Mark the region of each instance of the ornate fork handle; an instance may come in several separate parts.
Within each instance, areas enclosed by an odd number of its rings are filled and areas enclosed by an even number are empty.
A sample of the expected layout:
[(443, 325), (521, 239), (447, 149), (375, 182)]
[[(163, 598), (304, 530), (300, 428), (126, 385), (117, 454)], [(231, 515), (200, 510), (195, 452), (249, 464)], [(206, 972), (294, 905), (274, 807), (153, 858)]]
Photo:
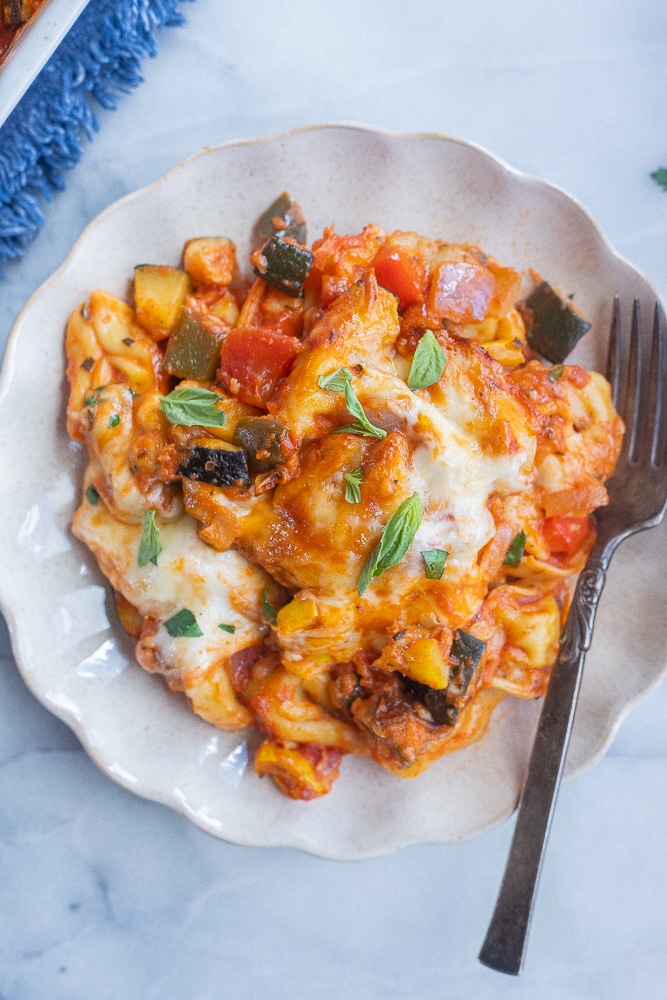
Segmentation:
[(529, 767), (519, 807), (514, 834), (497, 902), (479, 958), (481, 962), (496, 970), (516, 975), (521, 972), (534, 900), (570, 736), (586, 652), (591, 644), (594, 621), (611, 553), (603, 552), (599, 558), (592, 557), (578, 579), (570, 611), (562, 634), (559, 654), (554, 666), (539, 721)]

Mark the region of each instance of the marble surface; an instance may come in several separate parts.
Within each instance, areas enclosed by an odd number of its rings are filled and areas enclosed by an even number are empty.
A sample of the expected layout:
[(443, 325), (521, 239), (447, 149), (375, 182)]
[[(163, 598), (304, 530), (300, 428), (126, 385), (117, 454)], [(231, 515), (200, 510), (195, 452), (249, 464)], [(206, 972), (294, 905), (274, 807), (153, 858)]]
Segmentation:
[[(101, 775), (69, 730), (34, 699), (19, 677), (5, 626), (0, 631), (0, 996), (4, 1000), (159, 1000), (261, 1000), (412, 1000), (517, 996), (549, 1000), (630, 997), (663, 998), (667, 981), (667, 685), (659, 688), (627, 717), (602, 763), (562, 790), (540, 889), (525, 972), (519, 980), (482, 968), (476, 958), (491, 912), (511, 836), (512, 822), (462, 844), (411, 847), (381, 859), (347, 864), (323, 861), (287, 849), (243, 849), (211, 839), (165, 807), (139, 799)], [(660, 0), (562, 0), (558, 7), (543, 2), (470, 0), (464, 5), (432, 0), (339, 0), (335, 3), (201, 0), (185, 7), (188, 25), (161, 33), (159, 58), (145, 63), (145, 83), (110, 113), (100, 112), (101, 130), (48, 209), (46, 226), (24, 260), (7, 267), (0, 288), (0, 340), (3, 344), (24, 301), (61, 263), (81, 229), (110, 201), (154, 179), (177, 160), (206, 144), (273, 133), (320, 121), (354, 121), (398, 131), (434, 131), (456, 135), (488, 148), (516, 167), (565, 187), (591, 211), (615, 247), (667, 294), (667, 197), (648, 176), (667, 161), (667, 9)], [(655, 613), (663, 613), (664, 595), (655, 594)]]

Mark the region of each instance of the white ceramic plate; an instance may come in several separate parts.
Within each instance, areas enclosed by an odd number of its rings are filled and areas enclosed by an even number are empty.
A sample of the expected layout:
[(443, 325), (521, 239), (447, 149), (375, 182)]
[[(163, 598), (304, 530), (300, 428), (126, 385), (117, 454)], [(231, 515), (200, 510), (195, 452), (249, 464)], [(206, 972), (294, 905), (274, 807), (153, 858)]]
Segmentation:
[(20, 34), (0, 66), (0, 126), (4, 122), (32, 82), (51, 56), (90, 0), (47, 0)]
[[(222, 233), (234, 239), (244, 261), (252, 222), (279, 192), (286, 188), (305, 210), (311, 240), (329, 223), (340, 232), (355, 232), (371, 220), (386, 229), (410, 229), (455, 241), (475, 241), (495, 257), (520, 269), (534, 268), (574, 301), (593, 325), (575, 357), (585, 365), (602, 367), (613, 296), (619, 294), (626, 306), (638, 295), (649, 316), (656, 294), (647, 281), (615, 253), (583, 209), (561, 191), (511, 169), (481, 149), (451, 138), (429, 135), (393, 135), (351, 126), (322, 126), (273, 138), (204, 149), (152, 185), (115, 203), (89, 225), (58, 272), (34, 295), (18, 319), (7, 353), (0, 393), (0, 497), (1, 601), (9, 620), (16, 656), (26, 682), (44, 704), (72, 727), (102, 770), (137, 794), (169, 804), (213, 835), (241, 844), (294, 846), (326, 858), (353, 859), (377, 855), (413, 842), (446, 842), (479, 833), (511, 814), (517, 801), (539, 705), (510, 699), (500, 704), (484, 741), (440, 761), (413, 781), (394, 778), (369, 761), (344, 758), (340, 778), (329, 795), (311, 803), (292, 802), (242, 764), (247, 749), (238, 734), (222, 734), (192, 714), (184, 702), (134, 664), (131, 645), (115, 623), (107, 586), (88, 551), (71, 537), (68, 527), (80, 490), (83, 454), (65, 435), (63, 333), (68, 314), (97, 286), (123, 296), (136, 262), (177, 263), (186, 237)], [(660, 681), (667, 665), (667, 626), (660, 612), (667, 533), (658, 529), (627, 541), (612, 564), (585, 673), (568, 762), (570, 777), (599, 760), (626, 710)]]

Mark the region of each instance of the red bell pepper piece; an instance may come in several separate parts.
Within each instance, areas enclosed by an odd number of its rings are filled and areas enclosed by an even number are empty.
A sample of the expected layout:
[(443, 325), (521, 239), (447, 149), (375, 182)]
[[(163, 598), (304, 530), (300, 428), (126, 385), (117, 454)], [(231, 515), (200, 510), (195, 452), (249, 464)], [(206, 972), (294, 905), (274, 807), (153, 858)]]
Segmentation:
[(417, 259), (401, 246), (386, 244), (378, 252), (373, 259), (370, 266), (374, 269), (378, 283), (399, 298), (399, 311), (404, 310), (408, 305), (422, 301), (425, 287), (425, 272)]

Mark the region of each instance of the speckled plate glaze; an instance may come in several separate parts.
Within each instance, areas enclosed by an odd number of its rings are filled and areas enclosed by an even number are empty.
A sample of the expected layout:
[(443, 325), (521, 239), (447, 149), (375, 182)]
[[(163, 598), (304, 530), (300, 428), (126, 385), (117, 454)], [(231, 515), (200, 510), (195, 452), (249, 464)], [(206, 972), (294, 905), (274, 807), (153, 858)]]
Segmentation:
[[(514, 170), (483, 150), (459, 140), (435, 135), (396, 135), (354, 126), (335, 125), (307, 128), (272, 138), (203, 149), (148, 187), (115, 202), (86, 228), (63, 266), (29, 301), (16, 323), (5, 360), (0, 393), (0, 501), (1, 599), (24, 680), (43, 704), (72, 727), (98, 765), (111, 777), (139, 795), (171, 805), (212, 835), (241, 845), (290, 845), (322, 857), (351, 860), (378, 855), (415, 842), (448, 842), (480, 833), (513, 813), (520, 789), (540, 705), (508, 698), (498, 707), (484, 740), (435, 764), (426, 774), (408, 781), (391, 776), (367, 760), (344, 758), (340, 778), (329, 795), (312, 803), (291, 802), (245, 764), (254, 746), (254, 735), (223, 734), (193, 715), (183, 700), (135, 665), (130, 644), (115, 620), (108, 589), (90, 553), (69, 534), (69, 522), (80, 492), (83, 453), (66, 435), (63, 335), (68, 315), (96, 286), (124, 296), (136, 262), (177, 263), (186, 237), (222, 233), (236, 240), (241, 262), (247, 257), (250, 227), (272, 198), (285, 188), (303, 205), (311, 239), (332, 223), (339, 232), (355, 232), (368, 222), (456, 241), (475, 241), (496, 258), (519, 269), (534, 268), (574, 301), (593, 326), (574, 357), (585, 366), (602, 367), (613, 296), (618, 293), (627, 307), (638, 296), (649, 316), (657, 294), (647, 280), (616, 254), (587, 213), (564, 192)], [(587, 663), (567, 766), (569, 777), (579, 774), (601, 757), (628, 708), (659, 682), (667, 667), (667, 624), (661, 613), (662, 569), (667, 559), (667, 530), (657, 529), (627, 541), (612, 563)]]

